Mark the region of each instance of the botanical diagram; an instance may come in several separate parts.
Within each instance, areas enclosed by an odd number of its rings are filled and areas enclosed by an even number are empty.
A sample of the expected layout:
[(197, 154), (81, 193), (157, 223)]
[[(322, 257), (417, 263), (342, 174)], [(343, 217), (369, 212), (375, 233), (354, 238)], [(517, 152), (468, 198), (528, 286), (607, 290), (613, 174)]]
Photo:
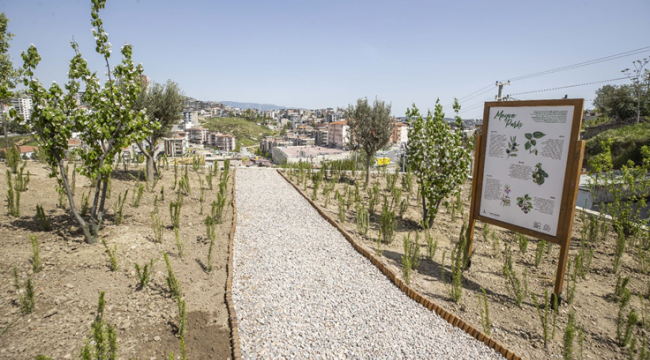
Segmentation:
[(534, 183), (541, 185), (545, 182), (545, 179), (549, 177), (548, 173), (545, 172), (542, 168), (542, 163), (539, 163), (535, 165), (535, 169), (532, 174), (532, 178)]
[(525, 214), (529, 213), (533, 208), (531, 200), (533, 199), (527, 194), (526, 194), (522, 197), (517, 197), (517, 204), (520, 208)]
[(529, 153), (533, 153), (538, 156), (538, 150), (535, 148), (537, 139), (539, 139), (545, 136), (545, 134), (539, 131), (536, 131), (532, 133), (526, 133), (525, 136), (527, 140), (525, 144), (525, 149), (530, 151), (529, 152)]
[(500, 205), (505, 207), (506, 206), (510, 206), (511, 204), (511, 200), (509, 196), (509, 194), (511, 191), (511, 189), (509, 185), (505, 185), (505, 187), (503, 191), (503, 193), (500, 199), (501, 200), (501, 204)]
[(506, 150), (507, 155), (508, 153), (508, 158), (517, 156), (516, 151), (517, 153), (518, 149), (517, 147), (520, 145), (516, 142), (516, 136), (512, 136), (511, 135), (510, 140), (508, 143), (508, 147)]

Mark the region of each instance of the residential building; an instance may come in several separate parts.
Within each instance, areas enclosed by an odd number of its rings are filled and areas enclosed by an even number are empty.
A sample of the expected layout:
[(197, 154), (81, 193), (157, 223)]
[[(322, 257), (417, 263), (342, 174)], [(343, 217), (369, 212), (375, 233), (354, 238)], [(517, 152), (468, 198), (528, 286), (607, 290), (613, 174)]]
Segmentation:
[(198, 111), (192, 110), (185, 110), (183, 113), (183, 124), (185, 125), (185, 129), (187, 129), (193, 127), (198, 127), (199, 125), (198, 115)]
[(208, 138), (208, 130), (204, 128), (200, 127), (194, 127), (186, 130), (189, 136), (189, 141), (192, 143), (199, 144), (203, 144), (207, 142)]
[(177, 157), (182, 157), (185, 153), (188, 146), (188, 141), (184, 135), (176, 134), (169, 138), (163, 138), (164, 144), (164, 151), (166, 156)]
[(217, 140), (216, 145), (217, 149), (222, 150), (220, 151), (230, 152), (235, 150), (236, 144), (235, 137), (231, 135), (226, 135), (222, 134), (217, 136)]
[(319, 146), (326, 146), (328, 143), (328, 131), (325, 127), (325, 129), (322, 129), (315, 131), (315, 144)]
[(11, 99), (11, 104), (14, 109), (16, 109), (17, 113), (22, 116), (23, 120), (28, 120), (31, 116), (33, 103), (31, 97), (18, 97)]
[(391, 139), (392, 143), (399, 146), (400, 145), (408, 143), (408, 125), (404, 123), (400, 122), (396, 122), (393, 133), (391, 137)]
[(328, 145), (333, 147), (342, 148), (346, 147), (349, 139), (349, 126), (347, 125), (347, 121), (343, 120), (344, 121), (337, 121), (329, 123), (328, 128)]

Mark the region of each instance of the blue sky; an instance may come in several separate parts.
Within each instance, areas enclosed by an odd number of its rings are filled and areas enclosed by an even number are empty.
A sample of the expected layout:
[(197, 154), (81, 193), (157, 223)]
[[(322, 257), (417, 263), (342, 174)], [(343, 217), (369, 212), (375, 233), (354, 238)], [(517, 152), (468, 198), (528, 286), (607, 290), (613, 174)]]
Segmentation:
[[(432, 108), (437, 97), (445, 105), (495, 82), (649, 46), (650, 0), (612, 1), (326, 1), (248, 1), (108, 0), (106, 8), (100, 13), (114, 48), (126, 42), (134, 44), (134, 61), (143, 63), (147, 75), (159, 83), (171, 79), (179, 83), (187, 95), (203, 100), (255, 102), (307, 108), (344, 107), (361, 97), (378, 98), (392, 103), (394, 115), (401, 116), (412, 102), (422, 109)], [(73, 54), (69, 44), (73, 36), (93, 68), (103, 73), (101, 59), (94, 52), (94, 40), (90, 32), (90, 0), (0, 0), (0, 8), (11, 20), (8, 28), (15, 34), (10, 51), (15, 66), (21, 65), (20, 52), (32, 43), (37, 46), (43, 59), (36, 72), (45, 85), (52, 81), (65, 82), (68, 63)], [(503, 90), (507, 94), (584, 83), (621, 77), (620, 70), (630, 66), (632, 61), (650, 55), (650, 51), (641, 54), (576, 69), (514, 82)], [(520, 99), (558, 98), (565, 95), (592, 100), (599, 84), (514, 97)], [(482, 109), (467, 110), (496, 94), (495, 86), (491, 91), (463, 102), (462, 118), (480, 117)], [(115, 51), (112, 62), (120, 61)]]

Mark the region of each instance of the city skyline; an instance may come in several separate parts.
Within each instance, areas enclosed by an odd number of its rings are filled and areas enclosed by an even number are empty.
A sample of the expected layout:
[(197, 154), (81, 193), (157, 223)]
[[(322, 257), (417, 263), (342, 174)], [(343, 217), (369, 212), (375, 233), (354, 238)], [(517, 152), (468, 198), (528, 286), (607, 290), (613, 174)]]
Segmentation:
[[(481, 102), (496, 95), (495, 82), (638, 49), (649, 45), (643, 36), (650, 4), (640, 1), (593, 4), (550, 2), (535, 10), (517, 2), (445, 4), (430, 4), (422, 2), (394, 3), (338, 2), (318, 3), (285, 2), (269, 4), (261, 2), (238, 3), (184, 2), (142, 0), (134, 3), (116, 0), (108, 1), (103, 16), (106, 29), (117, 51), (124, 41), (134, 45), (134, 61), (143, 63), (146, 75), (159, 83), (171, 79), (179, 83), (186, 95), (200, 100), (250, 102), (311, 109), (346, 106), (361, 97), (377, 98), (392, 103), (394, 116), (403, 116), (407, 107), (414, 103), (421, 109), (433, 108), (437, 97), (446, 106), (456, 97), (461, 98), (463, 118), (481, 117)], [(19, 2), (1, 1), (3, 10), (11, 20), (8, 30), (15, 34), (9, 51), (15, 67), (23, 65), (19, 54), (33, 42), (44, 57), (36, 73), (43, 83), (65, 82), (68, 63), (73, 54), (68, 42), (74, 37), (94, 71), (103, 72), (102, 64), (95, 53), (87, 3), (78, 1), (42, 2), (28, 0)], [(650, 49), (637, 54), (556, 73), (521, 80), (504, 87), (503, 95), (622, 78), (621, 70), (630, 66), (632, 61), (648, 56)], [(513, 97), (519, 99), (569, 98), (583, 97), (589, 109), (596, 89), (607, 83), (595, 84)], [(611, 17), (622, 9), (635, 9), (619, 17)], [(112, 60), (115, 64), (120, 58), (115, 50)], [(448, 106), (447, 116), (453, 115)]]

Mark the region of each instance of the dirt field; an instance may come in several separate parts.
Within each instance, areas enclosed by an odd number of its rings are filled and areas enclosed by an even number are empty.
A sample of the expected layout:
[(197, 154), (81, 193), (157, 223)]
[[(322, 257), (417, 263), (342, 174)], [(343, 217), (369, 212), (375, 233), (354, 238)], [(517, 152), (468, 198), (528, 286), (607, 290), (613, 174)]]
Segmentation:
[[(448, 284), (450, 280), (450, 254), (469, 211), (467, 199), (470, 183), (464, 185), (462, 193), (464, 221), (459, 214), (453, 222), (450, 214), (442, 205), (432, 231), (440, 246), (432, 260), (428, 259), (425, 238), (420, 235), (420, 252), (422, 259), (415, 275), (411, 275), (411, 284), (421, 293), (475, 327), (482, 330), (477, 293), (483, 288), (487, 291), (490, 318), (493, 327), (491, 336), (517, 354), (530, 359), (562, 358), (564, 332), (570, 308), (576, 311), (577, 326), (584, 330), (583, 359), (614, 359), (627, 358), (629, 350), (620, 348), (616, 342), (618, 303), (612, 299), (618, 276), (613, 271), (615, 237), (609, 223), (607, 241), (597, 240), (590, 242), (595, 248), (591, 268), (585, 280), (578, 279), (575, 300), (570, 306), (563, 302), (560, 308), (554, 337), (545, 350), (543, 343), (542, 326), (531, 296), (527, 296), (519, 309), (508, 291), (502, 270), (505, 245), (511, 246), (515, 270), (521, 279), (526, 268), (528, 272), (528, 290), (543, 301), (545, 288), (552, 293), (560, 246), (552, 245), (550, 253), (544, 252), (540, 267), (534, 267), (537, 239), (529, 239), (527, 251), (522, 254), (513, 232), (490, 226), (492, 234), (486, 242), (482, 234), (483, 223), (478, 222), (475, 232), (475, 249), (470, 270), (463, 273), (463, 295), (459, 303), (454, 302), (449, 295), (449, 286), (441, 281), (442, 254), (446, 250), (445, 270)], [(401, 257), (403, 253), (403, 237), (410, 233), (412, 240), (420, 228), (418, 224), (422, 218), (422, 208), (415, 198), (417, 191), (413, 191), (409, 207), (403, 219), (398, 219), (396, 235), (392, 243), (378, 245), (378, 217), (381, 211), (381, 200), (376, 208), (376, 215), (370, 217), (370, 231), (364, 238), (356, 230), (356, 214), (353, 203), (348, 212), (343, 227), (369, 250), (373, 249), (383, 254), (383, 262), (401, 275)], [(636, 248), (629, 243), (618, 274), (632, 277), (628, 287), (632, 297), (625, 314), (633, 307), (639, 315), (639, 323), (634, 326), (637, 354), (648, 331), (642, 324), (643, 307), (649, 305), (647, 298), (640, 301), (638, 294), (647, 294), (649, 277), (639, 270)], [(317, 203), (334, 219), (338, 219), (338, 205), (333, 191), (326, 209), (321, 183)], [(572, 261), (578, 250), (583, 223), (577, 211), (574, 225), (570, 255)], [(380, 193), (392, 198), (386, 189), (384, 176), (373, 176), (371, 183), (379, 182)], [(581, 358), (577, 332), (574, 347), (575, 358)], [(346, 183), (338, 183), (335, 187), (345, 196)], [(361, 200), (367, 205), (368, 195), (361, 185)], [(306, 193), (311, 198), (314, 185), (309, 181)], [(401, 187), (401, 177), (396, 186)], [(405, 199), (408, 193), (402, 192)], [(566, 289), (562, 295), (566, 297)]]
[[(226, 204), (222, 223), (217, 225), (213, 272), (204, 271), (209, 246), (203, 221), (218, 190), (218, 177), (213, 180), (214, 190), (205, 191), (204, 213), (200, 216), (198, 176), (190, 169), (191, 195), (185, 196), (181, 214), (180, 236), (184, 244), (184, 257), (180, 259), (170, 224), (169, 202), (177, 197), (171, 188), (174, 178), (173, 169), (165, 170), (153, 193), (146, 191), (138, 208), (131, 206), (131, 198), (136, 182), (120, 168), (113, 175), (111, 198), (107, 200), (108, 215), (99, 239), (105, 239), (109, 247), (117, 246), (118, 271), (110, 272), (108, 257), (102, 244), (87, 245), (77, 225), (68, 211), (59, 208), (55, 184), (42, 164), (30, 162), (26, 168), (31, 174), (28, 191), (21, 193), (20, 218), (9, 217), (4, 206), (0, 214), (0, 343), (0, 359), (34, 359), (36, 355), (43, 354), (55, 359), (77, 358), (88, 337), (97, 307), (99, 292), (105, 291), (105, 321), (116, 328), (121, 358), (164, 359), (172, 352), (180, 359), (180, 341), (177, 335), (178, 309), (176, 302), (170, 295), (166, 281), (167, 272), (161, 251), (168, 252), (173, 270), (181, 285), (187, 309), (187, 332), (186, 339), (189, 359), (226, 359), (231, 357), (230, 332), (224, 297), (229, 238), (233, 214), (231, 205), (234, 174), (231, 170)], [(13, 285), (13, 267), (17, 268), (22, 283), (30, 273), (35, 283), (35, 312), (22, 316), (17, 303), (18, 295)], [(151, 213), (155, 194), (159, 194), (163, 185), (166, 199), (158, 204), (160, 216), (165, 226), (162, 245), (153, 241)], [(153, 277), (148, 286), (139, 291), (134, 263), (142, 265), (154, 259)], [(37, 235), (44, 268), (38, 273), (32, 274), (30, 235)], [(112, 206), (120, 194), (130, 188), (124, 210), (124, 222), (118, 226), (114, 225)], [(35, 217), (37, 204), (41, 205), (52, 222), (53, 231), (41, 232)], [(80, 207), (81, 192), (89, 192), (89, 180), (77, 174), (76, 201)], [(5, 165), (0, 165), (3, 174), (0, 189), (4, 200), (7, 192)], [(131, 167), (130, 173), (137, 176), (139, 168)]]

